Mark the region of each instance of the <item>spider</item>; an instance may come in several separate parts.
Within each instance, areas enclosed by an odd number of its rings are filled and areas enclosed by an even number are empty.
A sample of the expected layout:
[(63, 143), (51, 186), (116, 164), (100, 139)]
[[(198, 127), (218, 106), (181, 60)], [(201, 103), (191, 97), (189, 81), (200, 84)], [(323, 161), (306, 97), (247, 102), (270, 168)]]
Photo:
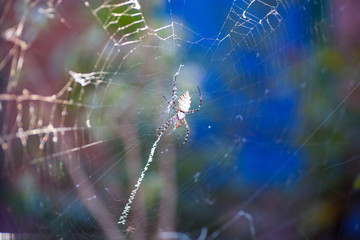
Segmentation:
[(133, 233), (136, 229), (136, 228), (129, 225), (125, 231), (126, 235), (126, 236), (130, 234), (131, 233)]
[(173, 78), (173, 80), (172, 101), (170, 103), (164, 95), (163, 97), (170, 106), (175, 110), (176, 114), (170, 119), (160, 127), (153, 132), (155, 132), (160, 131), (157, 135), (158, 138), (169, 126), (173, 121), (174, 123), (174, 130), (178, 128), (184, 124), (187, 130), (187, 132), (184, 140), (183, 145), (185, 144), (187, 140), (189, 135), (190, 129), (185, 118), (187, 114), (188, 115), (194, 114), (195, 112), (199, 111), (202, 103), (202, 98), (200, 90), (199, 86), (198, 88), (199, 96), (200, 97), (199, 104), (197, 109), (189, 110), (191, 103), (191, 98), (189, 94), (189, 91), (187, 91), (178, 98), (178, 106), (176, 105), (175, 100), (176, 80), (178, 73), (179, 75), (180, 68), (184, 65), (180, 65), (179, 70), (175, 74)]

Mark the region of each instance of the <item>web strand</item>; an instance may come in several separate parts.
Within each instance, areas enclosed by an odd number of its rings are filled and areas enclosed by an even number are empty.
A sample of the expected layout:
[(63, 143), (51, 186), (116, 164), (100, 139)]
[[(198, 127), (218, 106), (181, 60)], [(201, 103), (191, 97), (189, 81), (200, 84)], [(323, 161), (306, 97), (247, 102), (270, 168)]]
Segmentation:
[(140, 187), (142, 182), (143, 182), (145, 175), (151, 163), (152, 163), (154, 154), (157, 147), (158, 142), (159, 142), (162, 135), (162, 132), (157, 138), (152, 147), (146, 164), (139, 177), (136, 184), (135, 183), (134, 189), (133, 189), (122, 213), (119, 219), (118, 224), (126, 225), (126, 220), (131, 209), (131, 205), (135, 197), (137, 192)]

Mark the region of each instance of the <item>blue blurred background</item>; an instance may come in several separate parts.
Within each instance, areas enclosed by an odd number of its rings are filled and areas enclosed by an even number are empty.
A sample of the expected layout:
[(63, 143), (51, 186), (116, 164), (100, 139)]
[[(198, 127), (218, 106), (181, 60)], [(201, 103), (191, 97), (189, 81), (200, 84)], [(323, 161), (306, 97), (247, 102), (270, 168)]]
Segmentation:
[[(360, 239), (360, 213), (359, 209), (360, 167), (359, 89), (358, 74), (360, 56), (359, 3), (350, 0), (318, 1), (230, 1), (199, 0), (195, 1), (140, 1), (141, 11), (150, 27), (170, 25), (171, 37), (161, 40), (144, 37), (140, 41), (119, 47), (116, 42), (124, 34), (120, 27), (133, 23), (134, 19), (123, 18), (111, 24), (111, 14), (125, 11), (113, 5), (90, 1), (89, 7), (82, 3), (63, 0), (56, 4), (54, 19), (38, 13), (52, 1), (42, 1), (27, 5), (19, 1), (3, 4), (0, 17), (2, 25), (1, 74), (1, 139), (12, 147), (2, 149), (0, 168), (2, 175), (0, 186), (0, 232), (35, 234), (38, 239), (64, 238), (69, 239), (173, 239), (163, 233), (174, 233), (177, 238), (201, 239), (201, 231), (206, 230), (208, 239)], [(135, 229), (130, 232), (117, 224), (118, 218), (149, 154), (155, 138), (151, 132), (175, 114), (167, 111), (162, 95), (170, 99), (172, 91), (172, 79), (180, 64), (184, 64), (178, 77), (177, 96), (189, 89), (194, 109), (200, 100), (195, 86), (200, 86), (203, 102), (200, 111), (187, 118), (190, 128), (190, 136), (185, 146), (179, 147), (185, 133), (184, 127), (175, 131), (170, 127), (160, 141), (155, 157), (136, 198), (127, 224)], [(24, 65), (17, 74), (18, 82), (12, 90), (11, 61), (4, 61), (15, 44), (5, 38), (4, 32), (20, 21), (29, 8), (23, 38), (31, 43), (25, 52)], [(89, 87), (70, 81), (69, 70), (84, 73), (107, 73), (99, 80), (91, 74)], [(66, 85), (66, 93), (57, 97), (58, 101), (41, 99), (37, 100), (14, 101), (10, 96), (23, 96), (25, 88), (33, 95), (49, 96), (58, 93)], [(56, 130), (47, 135), (36, 132), (51, 123)], [(30, 130), (24, 141), (20, 134), (23, 129)], [(45, 150), (37, 147), (46, 136)], [(37, 125), (30, 128), (32, 116), (36, 119)], [(239, 217), (242, 212), (249, 214), (251, 218)], [(19, 112), (23, 112), (21, 121), (16, 120)], [(56, 116), (52, 121), (49, 112)], [(257, 233), (251, 234), (252, 226)]]

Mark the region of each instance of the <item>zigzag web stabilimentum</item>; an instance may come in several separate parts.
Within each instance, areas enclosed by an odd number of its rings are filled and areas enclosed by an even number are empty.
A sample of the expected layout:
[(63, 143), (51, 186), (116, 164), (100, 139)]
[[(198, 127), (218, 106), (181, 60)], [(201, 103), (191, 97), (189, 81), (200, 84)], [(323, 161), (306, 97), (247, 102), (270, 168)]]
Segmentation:
[[(238, 0), (214, 1), (165, 0), (161, 1), (127, 0), (40, 0), (12, 0), (0, 2), (0, 183), (3, 190), (0, 197), (0, 210), (5, 220), (0, 230), (0, 238), (22, 238), (16, 234), (30, 233), (30, 239), (200, 239), (311, 239), (318, 238), (355, 239), (358, 235), (359, 148), (358, 107), (359, 83), (358, 32), (359, 6), (356, 1)], [(188, 92), (185, 103), (191, 102), (191, 110), (198, 107), (198, 85), (203, 99), (201, 110), (186, 118), (187, 123), (174, 131), (172, 122), (160, 136), (152, 132), (175, 116), (179, 105), (178, 98)], [(179, 73), (175, 94), (172, 98), (174, 72)], [(187, 133), (186, 124), (190, 132), (185, 145), (179, 147)]]

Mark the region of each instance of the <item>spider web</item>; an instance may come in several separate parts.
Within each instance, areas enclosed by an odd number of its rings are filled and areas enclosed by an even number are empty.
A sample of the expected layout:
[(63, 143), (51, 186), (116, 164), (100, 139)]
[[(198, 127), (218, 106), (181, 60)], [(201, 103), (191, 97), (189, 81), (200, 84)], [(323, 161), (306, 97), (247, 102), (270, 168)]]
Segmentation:
[[(120, 1), (14, 0), (0, 2), (0, 29), (1, 33), (0, 66), (1, 185), (0, 204), (1, 217), (0, 238), (121, 239), (357, 239), (360, 229), (359, 190), (359, 81), (359, 32), (356, 27), (360, 14), (360, 5), (351, 1), (236, 0), (220, 1)], [(174, 130), (170, 126), (160, 139), (152, 132), (175, 114), (161, 96), (171, 99), (173, 75), (178, 72), (176, 97), (189, 90), (194, 110), (198, 103), (197, 85), (201, 89), (203, 101), (200, 111), (186, 118), (190, 127), (189, 141), (180, 147), (186, 132), (184, 127)], [(148, 159), (153, 160), (133, 201), (124, 225), (117, 223)]]

